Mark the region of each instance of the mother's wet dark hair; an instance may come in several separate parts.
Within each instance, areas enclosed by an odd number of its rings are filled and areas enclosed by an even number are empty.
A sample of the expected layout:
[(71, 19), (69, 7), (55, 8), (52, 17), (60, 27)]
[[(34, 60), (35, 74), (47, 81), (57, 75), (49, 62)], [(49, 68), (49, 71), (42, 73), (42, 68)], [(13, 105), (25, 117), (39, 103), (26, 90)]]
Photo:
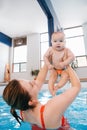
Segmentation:
[[(31, 100), (31, 97), (27, 91), (28, 90), (23, 89), (23, 88), (19, 82), (19, 81), (15, 79), (11, 81), (8, 83), (8, 84), (5, 88), (3, 92), (3, 98), (10, 107), (11, 105), (11, 111), (10, 111), (12, 115), (16, 118), (17, 118), (17, 116), (15, 109), (22, 110), (32, 109), (36, 106), (32, 105), (30, 106), (28, 102)], [(17, 119), (15, 120), (19, 121)]]

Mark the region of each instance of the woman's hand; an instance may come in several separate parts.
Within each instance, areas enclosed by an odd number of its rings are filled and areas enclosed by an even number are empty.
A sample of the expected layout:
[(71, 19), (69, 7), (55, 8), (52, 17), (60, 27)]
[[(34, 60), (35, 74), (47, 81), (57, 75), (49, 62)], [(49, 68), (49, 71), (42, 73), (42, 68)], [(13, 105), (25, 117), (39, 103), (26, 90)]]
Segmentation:
[(46, 78), (48, 70), (48, 68), (46, 64), (44, 64), (44, 65), (39, 72), (39, 73), (36, 79), (36, 83), (38, 86), (40, 90)]

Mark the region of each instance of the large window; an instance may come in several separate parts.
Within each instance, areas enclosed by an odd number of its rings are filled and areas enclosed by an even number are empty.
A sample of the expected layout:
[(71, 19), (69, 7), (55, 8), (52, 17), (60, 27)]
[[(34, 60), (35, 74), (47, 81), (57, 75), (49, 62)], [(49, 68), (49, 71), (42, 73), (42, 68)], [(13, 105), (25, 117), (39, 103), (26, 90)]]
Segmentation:
[(27, 50), (26, 37), (22, 38), (17, 38), (13, 40), (14, 49), (14, 53), (13, 64), (13, 72), (22, 72), (26, 71), (26, 67), (27, 57)]
[(83, 56), (76, 56), (76, 58), (75, 62), (77, 62), (77, 67), (85, 67), (86, 66), (87, 68), (87, 56), (85, 55), (81, 55)]
[(40, 52), (41, 50), (40, 55), (40, 66), (42, 67), (44, 62), (43, 59), (43, 57), (49, 46), (49, 39), (48, 32), (44, 33), (41, 33), (41, 45), (40, 43), (41, 47)]
[(78, 62), (78, 67), (85, 66), (87, 66), (87, 59), (85, 55), (85, 51), (84, 38), (83, 30), (82, 26), (77, 26), (79, 27), (75, 27), (64, 29), (64, 31), (66, 38), (66, 46), (71, 49), (74, 54), (77, 58), (76, 57), (76, 62)]
[(75, 27), (67, 29), (64, 30), (64, 31), (66, 38), (66, 46), (72, 50), (76, 57), (77, 56), (85, 55), (85, 51), (84, 40), (83, 30), (81, 26), (77, 27)]

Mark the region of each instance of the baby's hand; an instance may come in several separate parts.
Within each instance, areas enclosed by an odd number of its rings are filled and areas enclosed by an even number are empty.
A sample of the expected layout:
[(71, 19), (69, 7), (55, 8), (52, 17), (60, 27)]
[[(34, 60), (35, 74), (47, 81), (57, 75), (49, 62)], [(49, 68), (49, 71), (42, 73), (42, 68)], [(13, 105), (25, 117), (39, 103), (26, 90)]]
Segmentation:
[(54, 68), (54, 66), (50, 64), (48, 67), (49, 71), (50, 70)]

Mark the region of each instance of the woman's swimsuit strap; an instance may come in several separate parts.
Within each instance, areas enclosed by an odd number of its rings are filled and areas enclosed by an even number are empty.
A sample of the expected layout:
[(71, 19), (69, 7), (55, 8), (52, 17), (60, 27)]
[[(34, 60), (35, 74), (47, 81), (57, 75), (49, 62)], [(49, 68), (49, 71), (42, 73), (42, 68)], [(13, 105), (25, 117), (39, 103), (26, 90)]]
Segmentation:
[(42, 127), (45, 129), (45, 126), (43, 114), (45, 106), (46, 105), (42, 105), (40, 111), (40, 115)]

